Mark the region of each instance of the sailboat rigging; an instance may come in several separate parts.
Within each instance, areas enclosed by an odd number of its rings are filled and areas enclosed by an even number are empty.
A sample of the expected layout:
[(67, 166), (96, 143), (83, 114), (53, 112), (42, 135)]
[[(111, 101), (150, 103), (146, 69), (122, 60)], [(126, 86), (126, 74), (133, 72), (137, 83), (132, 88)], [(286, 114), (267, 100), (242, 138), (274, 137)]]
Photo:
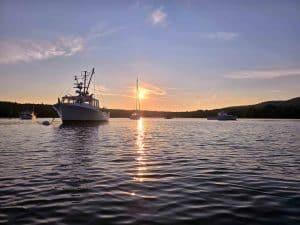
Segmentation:
[(139, 81), (137, 77), (136, 84), (136, 107), (135, 112), (131, 114), (130, 119), (135, 120), (139, 120), (141, 118), (140, 111), (140, 98), (139, 93), (140, 95), (139, 88)]

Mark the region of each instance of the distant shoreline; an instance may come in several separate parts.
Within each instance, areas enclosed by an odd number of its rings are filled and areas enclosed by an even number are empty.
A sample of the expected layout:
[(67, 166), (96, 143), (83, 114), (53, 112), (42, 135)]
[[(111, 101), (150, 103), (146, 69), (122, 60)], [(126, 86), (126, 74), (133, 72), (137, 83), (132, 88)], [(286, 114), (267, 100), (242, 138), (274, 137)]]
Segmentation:
[[(176, 118), (205, 118), (217, 115), (218, 112), (223, 111), (238, 116), (238, 118), (247, 118), (276, 119), (300, 119), (300, 97), (299, 97), (284, 101), (272, 101), (264, 102), (252, 105), (238, 106), (234, 106), (217, 109), (207, 110), (202, 110), (179, 112), (157, 111), (149, 111), (147, 110), (141, 111), (142, 117), (149, 117), (162, 118), (168, 116)], [(21, 111), (26, 110), (34, 110), (38, 118), (57, 118), (58, 116), (52, 107), (52, 105), (46, 104), (42, 104), (16, 103), (12, 102), (0, 101), (0, 118), (18, 118)], [(112, 118), (128, 118), (135, 110), (109, 109)]]

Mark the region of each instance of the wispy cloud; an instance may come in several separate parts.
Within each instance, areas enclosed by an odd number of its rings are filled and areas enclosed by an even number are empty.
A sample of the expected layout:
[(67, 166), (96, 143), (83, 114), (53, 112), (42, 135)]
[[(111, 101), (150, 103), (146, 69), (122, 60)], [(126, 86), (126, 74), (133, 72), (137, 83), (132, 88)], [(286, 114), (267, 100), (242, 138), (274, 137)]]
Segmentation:
[[(129, 94), (131, 93), (126, 94), (126, 91), (120, 89), (116, 90), (111, 89), (104, 86), (97, 85), (95, 88), (96, 95), (99, 96), (116, 96), (128, 98), (133, 98), (135, 97)], [(127, 92), (129, 92), (128, 89)]]
[(168, 16), (166, 12), (164, 12), (162, 7), (159, 8), (155, 10), (151, 13), (151, 21), (153, 25), (157, 25), (164, 24), (166, 22), (167, 18), (167, 16)]
[(104, 37), (112, 35), (126, 28), (122, 26), (115, 27), (103, 26), (94, 26), (91, 30), (86, 36), (76, 37), (61, 37), (54, 40), (20, 40), (16, 39), (12, 40), (0, 40), (0, 64), (10, 64), (22, 62), (30, 62), (40, 60), (44, 60), (56, 57), (71, 56), (83, 51), (86, 46), (91, 41), (95, 39)]
[(296, 75), (300, 75), (300, 69), (263, 69), (259, 70), (250, 70), (238, 71), (225, 75), (226, 78), (237, 79), (269, 79), (277, 77), (287, 76)]
[(234, 32), (208, 32), (206, 33), (201, 33), (200, 36), (201, 38), (206, 39), (217, 40), (230, 41), (238, 38), (239, 36), (239, 34)]
[(60, 38), (56, 40), (51, 42), (52, 41), (18, 40), (0, 40), (0, 64), (7, 64), (21, 62), (28, 62), (36, 60), (42, 60), (51, 58), (59, 56), (71, 56), (79, 52), (83, 49), (84, 45), (84, 40), (81, 38)]
[[(97, 95), (110, 96), (116, 96), (128, 98), (135, 98), (135, 86), (119, 88), (117, 89), (112, 89), (102, 86), (97, 85), (95, 90)], [(166, 95), (166, 91), (159, 87), (149, 83), (143, 83), (145, 82), (141, 83), (140, 84), (139, 88), (141, 92), (143, 92), (145, 99), (147, 99), (156, 96), (162, 96)]]
[(142, 83), (141, 88), (145, 93), (146, 97), (149, 96), (149, 97), (152, 96), (161, 96), (166, 95), (166, 91), (162, 89), (162, 88), (152, 84), (148, 83)]
[(88, 40), (100, 38), (107, 36), (109, 36), (122, 30), (126, 29), (126, 26), (108, 27), (102, 24), (101, 24), (92, 28), (90, 32), (88, 34), (86, 38), (86, 40)]

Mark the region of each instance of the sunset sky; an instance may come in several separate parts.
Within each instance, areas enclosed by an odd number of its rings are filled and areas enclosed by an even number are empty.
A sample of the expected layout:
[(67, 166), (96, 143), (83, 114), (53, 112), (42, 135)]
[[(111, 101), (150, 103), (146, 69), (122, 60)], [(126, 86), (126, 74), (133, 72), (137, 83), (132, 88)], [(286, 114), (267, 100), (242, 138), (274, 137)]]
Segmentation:
[(11, 101), (55, 104), (58, 96), (73, 92), (73, 76), (84, 70), (90, 70), (95, 66), (97, 93), (106, 108), (114, 108), (131, 109), (135, 107), (134, 94), (135, 81), (138, 76), (145, 95), (141, 104), (143, 109), (180, 111), (217, 108), (224, 106), (250, 104), (268, 100), (280, 100), (300, 96), (300, 1), (259, 0), (223, 1), (180, 0), (176, 1), (19, 1), (8, 1), (0, 0), (0, 74), (1, 80), (0, 101)]

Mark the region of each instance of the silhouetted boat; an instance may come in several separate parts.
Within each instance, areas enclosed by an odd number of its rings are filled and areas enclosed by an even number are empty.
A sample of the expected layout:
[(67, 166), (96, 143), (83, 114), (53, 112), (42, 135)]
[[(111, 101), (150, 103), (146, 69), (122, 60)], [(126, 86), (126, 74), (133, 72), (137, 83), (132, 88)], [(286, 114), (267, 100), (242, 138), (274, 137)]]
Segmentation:
[(22, 120), (31, 120), (36, 118), (36, 116), (34, 112), (35, 111), (22, 111), (20, 114), (19, 118)]
[(170, 115), (167, 115), (163, 118), (168, 119), (172, 119), (174, 118)]
[(139, 120), (141, 118), (140, 111), (140, 106), (139, 91), (139, 86), (138, 79), (137, 77), (136, 84), (136, 107), (135, 112), (131, 114), (130, 119), (133, 120)]
[(94, 121), (108, 121), (110, 116), (109, 112), (105, 112), (104, 110), (99, 107), (99, 100), (94, 97), (94, 94), (89, 94), (88, 90), (90, 86), (92, 78), (95, 72), (94, 67), (92, 72), (88, 73), (88, 71), (82, 71), (80, 79), (75, 75), (75, 87), (77, 95), (76, 96), (68, 95), (64, 96), (61, 101), (58, 97), (58, 102), (53, 107), (57, 112), (64, 123), (68, 122), (72, 122), (77, 121), (75, 122)]
[(218, 120), (222, 121), (229, 120), (237, 120), (237, 116), (228, 114), (226, 112), (222, 111), (218, 113), (217, 117), (209, 117), (206, 119), (211, 120)]

